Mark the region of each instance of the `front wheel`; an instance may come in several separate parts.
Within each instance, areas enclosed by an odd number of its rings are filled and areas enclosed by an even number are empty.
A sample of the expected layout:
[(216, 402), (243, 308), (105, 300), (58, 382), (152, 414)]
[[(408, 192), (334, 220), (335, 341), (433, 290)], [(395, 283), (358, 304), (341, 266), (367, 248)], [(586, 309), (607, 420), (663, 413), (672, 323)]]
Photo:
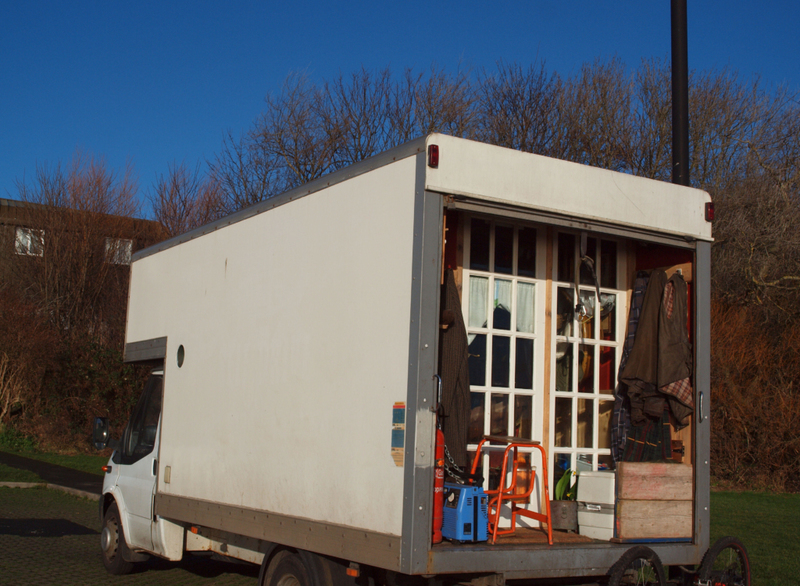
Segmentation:
[(101, 547), (103, 555), (103, 562), (108, 572), (114, 575), (121, 575), (130, 573), (134, 566), (132, 562), (128, 562), (123, 557), (123, 550), (127, 547), (125, 540), (119, 512), (116, 503), (112, 503), (106, 512), (103, 521), (103, 526), (101, 534)]
[(699, 576), (701, 583), (713, 586), (750, 586), (750, 568), (749, 557), (743, 544), (737, 538), (728, 536), (720, 539), (706, 552), (700, 565)]
[(637, 546), (626, 551), (610, 570), (609, 586), (635, 585), (640, 586), (650, 585), (664, 586), (666, 583), (663, 565), (656, 553), (648, 547), (642, 546)]

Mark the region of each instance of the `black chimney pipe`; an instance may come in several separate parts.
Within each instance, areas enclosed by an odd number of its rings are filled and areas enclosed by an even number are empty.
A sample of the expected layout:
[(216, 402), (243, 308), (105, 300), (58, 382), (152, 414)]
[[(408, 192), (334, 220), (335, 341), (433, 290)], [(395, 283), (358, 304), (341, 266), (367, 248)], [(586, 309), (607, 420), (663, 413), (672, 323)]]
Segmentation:
[(672, 182), (680, 185), (689, 186), (689, 130), (688, 107), (688, 61), (687, 38), (687, 0), (671, 0), (672, 72), (672, 123), (673, 157)]

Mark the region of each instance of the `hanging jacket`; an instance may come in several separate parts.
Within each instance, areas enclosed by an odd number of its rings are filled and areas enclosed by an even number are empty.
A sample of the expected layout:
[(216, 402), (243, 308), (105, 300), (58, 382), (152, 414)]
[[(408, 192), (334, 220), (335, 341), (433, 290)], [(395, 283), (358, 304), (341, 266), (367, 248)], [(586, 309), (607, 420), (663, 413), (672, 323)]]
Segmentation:
[(442, 292), (442, 314), (447, 318), (441, 321), (448, 323), (446, 329), (440, 330), (439, 372), (442, 379), (442, 402), (439, 415), (442, 420), (442, 428), (450, 455), (458, 466), (466, 468), (469, 462), (467, 452), (467, 438), (470, 410), (468, 338), (462, 312), (459, 294), (452, 269), (447, 269)]

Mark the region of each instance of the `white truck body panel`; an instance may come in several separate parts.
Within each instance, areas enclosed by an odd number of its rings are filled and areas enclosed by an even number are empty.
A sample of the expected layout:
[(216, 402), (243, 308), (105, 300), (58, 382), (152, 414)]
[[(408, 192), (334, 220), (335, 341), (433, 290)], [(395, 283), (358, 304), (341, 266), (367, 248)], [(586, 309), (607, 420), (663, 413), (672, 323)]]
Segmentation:
[(441, 135), (431, 135), (428, 142), (438, 144), (442, 154), (437, 168), (427, 170), (426, 189), (456, 195), (464, 195), (480, 200), (521, 206), (586, 221), (596, 220), (606, 224), (616, 224), (623, 227), (658, 231), (662, 233), (711, 240), (711, 224), (704, 219), (704, 206), (697, 206), (698, 199), (710, 202), (710, 196), (703, 191), (607, 170)]
[[(403, 468), (395, 466), (390, 453), (393, 402), (406, 400), (408, 381), (409, 311), (411, 290), (415, 163), (411, 157), (204, 236), (133, 262), (127, 334), (127, 342), (168, 336), (160, 466), (172, 468), (169, 485), (160, 476), (157, 492), (291, 515), (394, 535), (401, 534)], [(185, 364), (179, 369), (175, 357), (180, 344), (185, 348)]]

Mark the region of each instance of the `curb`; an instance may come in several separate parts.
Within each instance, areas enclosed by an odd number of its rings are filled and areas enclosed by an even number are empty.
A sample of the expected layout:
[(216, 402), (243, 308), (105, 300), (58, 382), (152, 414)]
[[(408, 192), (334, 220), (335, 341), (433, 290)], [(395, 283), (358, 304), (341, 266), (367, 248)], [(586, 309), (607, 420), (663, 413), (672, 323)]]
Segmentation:
[(72, 495), (96, 501), (100, 501), (100, 496), (99, 494), (50, 483), (4, 482), (0, 482), (0, 487), (17, 488), (25, 489), (28, 488), (44, 488), (56, 490)]
[(43, 482), (34, 483), (32, 482), (0, 482), (0, 487), (17, 488), (46, 488), (47, 484)]

